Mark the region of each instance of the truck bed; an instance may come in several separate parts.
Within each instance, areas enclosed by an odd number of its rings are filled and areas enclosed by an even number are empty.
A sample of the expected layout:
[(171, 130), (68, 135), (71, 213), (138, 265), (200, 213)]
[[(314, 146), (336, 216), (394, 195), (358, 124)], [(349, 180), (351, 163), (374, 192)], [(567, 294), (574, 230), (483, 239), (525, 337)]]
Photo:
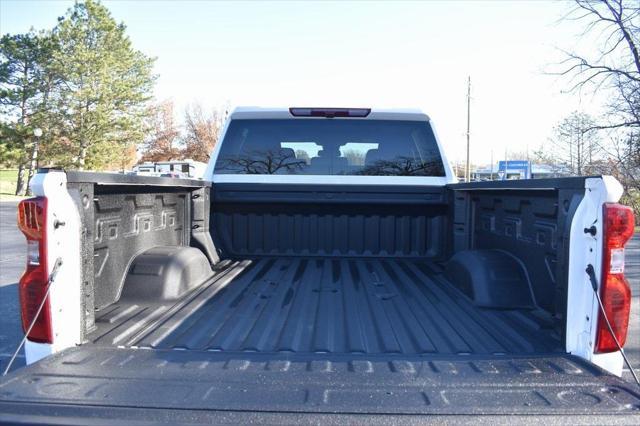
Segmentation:
[(266, 257), (252, 260), (225, 260), (218, 265), (212, 278), (177, 302), (145, 304), (123, 300), (96, 313), (96, 329), (88, 338), (96, 345), (230, 352), (372, 354), (506, 354), (561, 352), (560, 338), (553, 332), (551, 319), (540, 311), (483, 309), (477, 307), (446, 280), (437, 264), (426, 260), (400, 259)]

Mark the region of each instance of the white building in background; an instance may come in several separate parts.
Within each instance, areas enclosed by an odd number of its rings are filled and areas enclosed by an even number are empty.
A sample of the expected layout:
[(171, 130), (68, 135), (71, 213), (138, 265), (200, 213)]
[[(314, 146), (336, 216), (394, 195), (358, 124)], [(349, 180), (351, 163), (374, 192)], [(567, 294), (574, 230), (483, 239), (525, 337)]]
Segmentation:
[[(521, 179), (528, 178), (528, 174), (523, 172), (523, 168), (519, 166), (519, 162), (513, 161), (514, 168), (507, 161), (506, 168), (506, 177), (505, 174), (505, 167), (501, 168), (499, 164), (492, 166), (479, 168), (472, 172), (472, 180), (492, 180), (515, 179)], [(567, 167), (561, 165), (541, 164), (530, 164), (530, 178), (536, 179), (545, 178), (561, 177), (572, 176)]]
[(147, 162), (137, 165), (133, 168), (133, 172), (139, 175), (159, 176), (185, 178), (202, 179), (204, 173), (207, 165), (206, 163), (196, 161), (189, 159), (184, 160), (169, 161), (153, 162)]

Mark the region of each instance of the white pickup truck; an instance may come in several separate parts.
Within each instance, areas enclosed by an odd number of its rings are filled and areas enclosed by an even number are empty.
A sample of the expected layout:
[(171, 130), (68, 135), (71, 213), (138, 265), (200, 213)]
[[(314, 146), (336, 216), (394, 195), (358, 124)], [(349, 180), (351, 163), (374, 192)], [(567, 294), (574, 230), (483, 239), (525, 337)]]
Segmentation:
[(631, 295), (624, 273), (624, 245), (633, 233), (634, 217), (630, 209), (617, 203), (623, 192), (619, 182), (607, 176), (511, 181), (457, 183), (428, 116), (418, 111), (323, 108), (260, 109), (237, 109), (230, 117), (202, 181), (168, 178), (41, 170), (33, 180), (34, 198), (20, 202), (18, 223), (28, 242), (27, 268), (19, 284), (23, 326), (28, 333), (26, 347), (27, 366), (0, 379), (0, 420), (7, 422), (95, 424), (248, 422), (379, 423), (470, 420), (470, 416), (484, 415), (484, 422), (529, 423), (539, 414), (545, 422), (640, 423), (640, 395), (636, 387), (620, 379), (629, 315)]

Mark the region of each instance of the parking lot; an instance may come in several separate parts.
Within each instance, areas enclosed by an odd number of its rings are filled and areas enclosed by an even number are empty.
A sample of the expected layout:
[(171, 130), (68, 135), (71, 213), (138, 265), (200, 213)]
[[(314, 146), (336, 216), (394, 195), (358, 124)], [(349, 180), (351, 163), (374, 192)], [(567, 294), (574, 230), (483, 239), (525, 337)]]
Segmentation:
[[(24, 259), (26, 248), (25, 240), (16, 225), (16, 212), (17, 202), (11, 201), (1, 201), (0, 206), (0, 311), (2, 315), (0, 319), (0, 370), (4, 370), (6, 364), (22, 336), (22, 332), (19, 317), (19, 308), (17, 300), (17, 282), (24, 269), (25, 264)], [(23, 351), (14, 363), (14, 368), (24, 365)]]
[[(636, 233), (632, 240), (628, 244), (626, 250), (626, 267), (625, 274), (630, 284), (633, 296), (628, 338), (625, 347), (625, 352), (629, 358), (637, 375), (640, 371), (640, 276), (640, 233)], [(629, 380), (633, 380), (629, 372), (627, 371), (622, 375)]]
[[(17, 282), (24, 268), (25, 241), (22, 235), (16, 227), (16, 212), (17, 202), (3, 200), (0, 204), (0, 310), (3, 314), (0, 318), (0, 370), (4, 370), (6, 364), (22, 336), (17, 298)], [(631, 285), (633, 297), (629, 334), (626, 347), (626, 351), (635, 369), (640, 369), (640, 234), (636, 234), (627, 247), (626, 260), (626, 275)], [(15, 362), (13, 368), (18, 368), (24, 365), (24, 356), (22, 351)], [(624, 375), (627, 379), (632, 378), (626, 367)]]

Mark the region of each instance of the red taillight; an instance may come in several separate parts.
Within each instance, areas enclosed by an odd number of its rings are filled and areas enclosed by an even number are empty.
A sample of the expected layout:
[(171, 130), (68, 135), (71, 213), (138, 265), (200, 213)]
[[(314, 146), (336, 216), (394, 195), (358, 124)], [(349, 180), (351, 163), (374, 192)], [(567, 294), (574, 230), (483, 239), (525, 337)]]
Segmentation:
[[(631, 292), (624, 274), (624, 246), (634, 233), (634, 215), (631, 208), (623, 205), (612, 203), (605, 203), (603, 214), (604, 221), (603, 228), (603, 257), (601, 287), (600, 294), (604, 308), (614, 333), (621, 346), (626, 342), (631, 301)], [(599, 317), (596, 340), (596, 352), (603, 353), (618, 351), (618, 348), (611, 334), (601, 313)]]
[[(47, 201), (45, 197), (37, 197), (20, 201), (18, 208), (18, 226), (27, 239), (27, 267), (19, 282), (19, 293), (23, 330), (26, 331), (33, 320), (46, 293), (48, 277), (46, 238)], [(51, 318), (49, 300), (47, 300), (31, 331), (28, 335), (29, 340), (42, 343), (52, 343)]]

